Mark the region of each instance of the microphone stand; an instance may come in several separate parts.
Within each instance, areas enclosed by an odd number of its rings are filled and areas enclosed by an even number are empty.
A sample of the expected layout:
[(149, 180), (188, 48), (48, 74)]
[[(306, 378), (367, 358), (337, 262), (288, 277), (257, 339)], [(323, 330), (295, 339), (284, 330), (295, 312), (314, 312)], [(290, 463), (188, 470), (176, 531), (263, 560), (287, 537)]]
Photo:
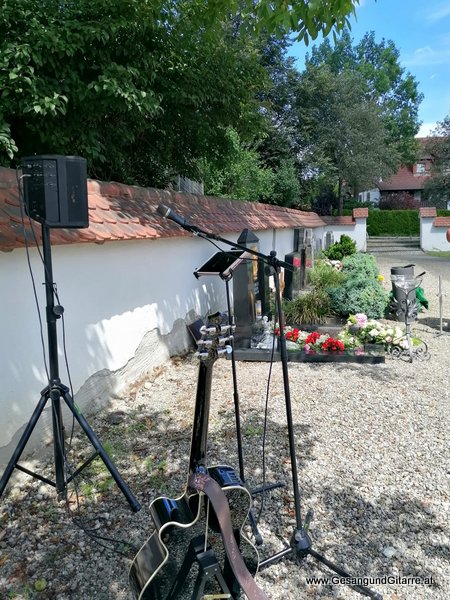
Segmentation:
[[(302, 518), (301, 498), (298, 480), (297, 460), (295, 449), (295, 437), (288, 370), (288, 358), (286, 341), (283, 331), (284, 317), (281, 299), (281, 291), (279, 274), (282, 267), (289, 270), (293, 270), (293, 266), (288, 263), (278, 259), (274, 250), (267, 255), (203, 230), (189, 223), (166, 206), (160, 205), (156, 211), (164, 217), (172, 220), (189, 232), (200, 238), (217, 241), (246, 252), (262, 260), (271, 268), (274, 279), (276, 311), (280, 329), (280, 354), (282, 369), (289, 446), (295, 514), (295, 527), (292, 533), (289, 547), (260, 562), (259, 569), (264, 568), (286, 557), (299, 561), (305, 558), (309, 555), (329, 568), (340, 576), (350, 581), (357, 579), (314, 550), (309, 533), (309, 526), (313, 516), (312, 509), (308, 510), (304, 522)], [(382, 595), (363, 585), (350, 585), (353, 589), (362, 595), (378, 600), (382, 600)]]

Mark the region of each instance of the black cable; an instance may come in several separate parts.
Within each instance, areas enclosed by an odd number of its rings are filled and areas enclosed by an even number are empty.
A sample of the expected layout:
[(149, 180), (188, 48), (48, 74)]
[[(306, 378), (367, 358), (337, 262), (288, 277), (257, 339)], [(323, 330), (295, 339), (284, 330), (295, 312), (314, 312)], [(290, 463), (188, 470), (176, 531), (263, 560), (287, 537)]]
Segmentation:
[(31, 264), (28, 242), (25, 225), (24, 200), (20, 183), (20, 178), (18, 173), (18, 169), (16, 169), (16, 175), (19, 197), (19, 207), (23, 232), (28, 268), (31, 279), (33, 291), (38, 317), (42, 350), (43, 353), (44, 365), (48, 381), (50, 385), (50, 376), (46, 356), (43, 329), (43, 323), (39, 303), (35, 280)]
[(265, 401), (264, 423), (263, 430), (262, 453), (262, 471), (263, 475), (262, 480), (262, 490), (260, 507), (258, 513), (256, 521), (258, 525), (263, 511), (264, 506), (266, 478), (266, 441), (268, 418), (269, 394), (274, 361), (275, 345), (275, 320), (274, 323), (274, 332), (272, 342), (271, 356), (269, 364), (269, 369), (267, 381)]
[[(86, 520), (81, 515), (78, 485), (75, 477), (73, 479), (76, 501), (76, 516), (70, 506), (70, 501), (67, 497), (65, 504), (67, 514), (74, 524), (97, 544), (104, 549), (127, 558), (127, 559), (132, 558), (126, 553), (116, 549), (101, 542), (107, 541), (119, 545), (130, 548), (134, 556), (138, 552), (139, 548), (133, 544), (127, 541), (97, 534), (86, 525)], [(99, 517), (89, 519), (98, 521), (105, 519)], [(69, 471), (75, 468), (69, 465), (68, 465)]]

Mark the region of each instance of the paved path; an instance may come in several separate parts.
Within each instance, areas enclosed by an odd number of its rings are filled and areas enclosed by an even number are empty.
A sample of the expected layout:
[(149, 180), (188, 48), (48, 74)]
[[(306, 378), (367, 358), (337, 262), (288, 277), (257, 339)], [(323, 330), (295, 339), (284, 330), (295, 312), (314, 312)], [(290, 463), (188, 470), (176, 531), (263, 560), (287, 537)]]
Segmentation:
[(445, 322), (450, 321), (450, 257), (439, 257), (431, 256), (420, 251), (405, 252), (385, 253), (378, 253), (374, 254), (381, 274), (385, 277), (386, 288), (391, 290), (390, 275), (390, 268), (396, 266), (405, 266), (410, 264), (414, 264), (414, 272), (416, 276), (425, 271), (422, 283), (425, 295), (429, 302), (429, 307), (428, 311), (421, 313), (418, 320), (433, 327), (437, 326), (440, 317), (439, 286), (439, 276), (441, 277), (442, 295), (442, 315)]

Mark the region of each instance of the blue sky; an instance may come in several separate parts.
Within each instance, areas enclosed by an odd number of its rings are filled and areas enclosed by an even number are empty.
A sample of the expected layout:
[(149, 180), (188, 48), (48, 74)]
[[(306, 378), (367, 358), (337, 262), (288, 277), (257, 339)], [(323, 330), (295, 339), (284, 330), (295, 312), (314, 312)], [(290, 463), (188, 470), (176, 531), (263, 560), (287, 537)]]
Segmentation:
[[(420, 92), (425, 95), (419, 109), (419, 119), (423, 122), (418, 135), (428, 135), (434, 127), (436, 122), (441, 121), (450, 114), (450, 0), (360, 0), (360, 4), (356, 8), (356, 19), (351, 17), (351, 35), (355, 44), (369, 31), (374, 31), (377, 43), (383, 39), (392, 40), (399, 51), (401, 65), (416, 78)], [(308, 50), (303, 43), (298, 43), (291, 49), (290, 54), (296, 57), (298, 70), (303, 70), (305, 54)], [(324, 38), (319, 38), (315, 43), (321, 43)]]

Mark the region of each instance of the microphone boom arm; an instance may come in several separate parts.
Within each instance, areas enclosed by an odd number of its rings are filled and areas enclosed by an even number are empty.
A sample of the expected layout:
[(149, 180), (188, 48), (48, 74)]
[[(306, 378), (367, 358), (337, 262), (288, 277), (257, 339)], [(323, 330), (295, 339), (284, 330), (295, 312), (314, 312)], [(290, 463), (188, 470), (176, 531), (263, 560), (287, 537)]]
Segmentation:
[(188, 222), (182, 217), (176, 213), (170, 208), (162, 204), (157, 207), (157, 213), (163, 217), (172, 220), (180, 226), (194, 235), (209, 240), (214, 240), (226, 244), (230, 247), (240, 249), (262, 260), (275, 269), (279, 271), (281, 267), (291, 271), (295, 270), (294, 266), (284, 261), (282, 261), (276, 258), (276, 251), (273, 250), (267, 255), (255, 250), (250, 249), (245, 246), (204, 230)]

